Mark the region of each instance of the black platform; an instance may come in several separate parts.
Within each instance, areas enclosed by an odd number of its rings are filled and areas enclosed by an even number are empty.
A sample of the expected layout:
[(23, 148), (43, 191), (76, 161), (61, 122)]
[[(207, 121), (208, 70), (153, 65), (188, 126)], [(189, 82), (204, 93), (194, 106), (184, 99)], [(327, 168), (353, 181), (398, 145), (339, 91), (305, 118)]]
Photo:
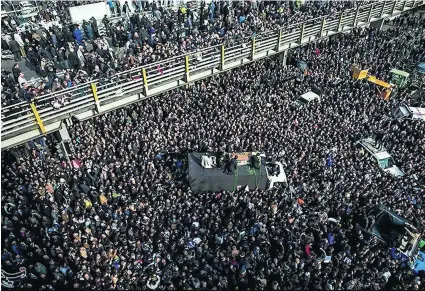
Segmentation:
[(234, 175), (223, 173), (223, 169), (206, 169), (201, 166), (201, 156), (206, 153), (188, 153), (189, 178), (190, 186), (193, 193), (209, 192), (232, 191), (236, 190), (238, 186), (245, 188), (247, 184), (250, 190), (259, 189), (266, 189), (267, 183), (267, 175), (265, 167), (262, 164), (260, 169), (256, 170), (247, 165), (238, 166), (238, 172)]

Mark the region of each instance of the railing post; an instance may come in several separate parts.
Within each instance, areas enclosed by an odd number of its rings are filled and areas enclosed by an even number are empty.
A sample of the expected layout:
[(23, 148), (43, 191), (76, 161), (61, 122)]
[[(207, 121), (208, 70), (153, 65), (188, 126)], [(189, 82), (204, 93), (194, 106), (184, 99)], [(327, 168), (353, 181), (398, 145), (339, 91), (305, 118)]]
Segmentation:
[(402, 5), (401, 12), (403, 12), (406, 5), (407, 0), (404, 0)]
[(220, 70), (224, 71), (222, 70), (224, 70), (225, 60), (225, 48), (224, 43), (221, 47), (221, 57)]
[(371, 16), (373, 8), (373, 4), (371, 4), (369, 10), (368, 14), (367, 23), (369, 23), (371, 19)]
[(359, 6), (356, 11), (352, 26), (355, 27), (357, 26), (357, 21), (360, 8), (360, 6)]
[(397, 0), (396, 2), (395, 0), (393, 6), (391, 10), (391, 15), (393, 15), (397, 4)]
[(387, 1), (385, 0), (384, 0), (382, 6), (380, 13), (380, 17), (382, 17), (384, 14), (384, 10), (386, 6)]
[(305, 25), (305, 23), (302, 23), (300, 32), (299, 43), (302, 44), (302, 41), (304, 37)]
[(42, 121), (39, 115), (35, 105), (32, 101), (30, 105), (39, 128), (44, 135), (46, 132), (46, 130)]
[(325, 25), (326, 25), (326, 21), (324, 17), (322, 20), (322, 22), (320, 32), (319, 38), (320, 36), (320, 38), (323, 37)]
[(186, 55), (185, 58), (185, 80), (188, 84), (190, 78), (189, 73), (190, 75), (189, 60), (189, 55)]
[(251, 60), (253, 61), (255, 57), (256, 41), (256, 37), (253, 37), (251, 41)]
[(144, 86), (145, 92), (145, 96), (149, 95), (148, 94), (148, 84), (146, 70), (145, 68), (142, 68), (142, 74)]
[(100, 111), (100, 105), (97, 93), (97, 85), (95, 83), (91, 83), (91, 87), (92, 91), (96, 106), (96, 109), (99, 114)]
[(280, 28), (278, 31), (278, 38), (277, 42), (276, 51), (278, 52), (280, 51), (280, 47), (282, 35), (282, 31)]
[(338, 25), (337, 30), (338, 33), (342, 28), (341, 27), (343, 17), (343, 13), (341, 13), (339, 17)]

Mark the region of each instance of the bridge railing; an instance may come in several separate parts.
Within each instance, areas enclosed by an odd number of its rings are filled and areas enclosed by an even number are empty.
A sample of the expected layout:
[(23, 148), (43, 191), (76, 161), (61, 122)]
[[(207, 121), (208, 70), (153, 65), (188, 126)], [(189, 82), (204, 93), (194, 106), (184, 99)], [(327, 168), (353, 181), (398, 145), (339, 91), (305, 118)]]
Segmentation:
[[(383, 1), (348, 10), (336, 15), (331, 15), (314, 19), (301, 23), (258, 34), (243, 40), (239, 44), (230, 46), (218, 45), (131, 69), (117, 74), (112, 78), (105, 81), (95, 80), (56, 92), (37, 97), (33, 102), (25, 102), (3, 107), (1, 111), (2, 121), (1, 136), (3, 140), (28, 132), (37, 131), (41, 134), (48, 133), (52, 124), (78, 114), (88, 111), (102, 112), (102, 106), (125, 96), (139, 93), (146, 97), (154, 95), (164, 91), (164, 87), (170, 88), (177, 87), (207, 76), (210, 72), (217, 73), (266, 56), (278, 53), (285, 50), (322, 37), (334, 34), (347, 28), (351, 28), (375, 19), (398, 14), (402, 11), (423, 5), (425, 1), (411, 1)], [(57, 101), (61, 104), (60, 108), (56, 108), (52, 105)]]

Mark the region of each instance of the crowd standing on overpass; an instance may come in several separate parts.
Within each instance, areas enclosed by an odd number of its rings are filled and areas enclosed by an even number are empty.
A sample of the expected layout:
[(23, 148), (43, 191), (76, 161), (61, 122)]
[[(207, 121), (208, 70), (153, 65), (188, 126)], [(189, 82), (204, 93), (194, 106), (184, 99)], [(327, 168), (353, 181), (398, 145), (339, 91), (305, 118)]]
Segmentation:
[[(40, 24), (23, 29), (19, 28), (18, 20), (7, 17), (2, 19), (2, 50), (10, 50), (17, 61), (21, 60), (21, 56), (26, 58), (28, 66), (41, 77), (41, 81), (31, 82), (23, 76), (18, 80), (21, 71), (19, 67), (12, 71), (2, 70), (2, 105), (8, 105), (24, 101), (30, 101), (39, 96), (64, 89), (92, 79), (110, 78), (114, 74), (137, 66), (141, 66), (157, 61), (195, 51), (221, 43), (236, 44), (263, 32), (299, 23), (306, 20), (339, 12), (368, 2), (331, 1), (325, 4), (320, 1), (309, 1), (297, 9), (295, 1), (283, 1), (279, 3), (272, 1), (234, 2), (230, 5), (225, 1), (216, 1), (197, 9), (182, 8), (175, 11), (142, 1), (138, 9), (137, 1), (128, 3), (118, 11), (117, 5), (114, 6), (114, 15), (124, 16), (123, 20), (113, 23), (106, 17), (101, 20), (92, 17), (79, 24), (72, 24), (67, 8), (73, 2), (59, 1), (53, 6), (49, 6), (42, 10)], [(104, 32), (99, 31), (101, 25), (105, 28)]]
[[(326, 40), (295, 49), (290, 57), (308, 63), (306, 74), (301, 78), (294, 66), (283, 67), (276, 59), (265, 59), (194, 84), (189, 89), (179, 89), (74, 125), (69, 129), (74, 150), (69, 164), (52, 148), (49, 155), (34, 146), (32, 156), (19, 156), (10, 164), (2, 163), (2, 268), (11, 274), (26, 266), (27, 276), (19, 280), (21, 287), (43, 290), (60, 290), (67, 287), (80, 289), (155, 290), (195, 289), (224, 290), (383, 289), (403, 290), (424, 288), (424, 274), (415, 275), (391, 256), (385, 246), (356, 228), (357, 219), (379, 204), (384, 204), (418, 225), (423, 230), (425, 226), (424, 123), (411, 120), (399, 121), (385, 119), (399, 103), (411, 104), (408, 87), (386, 102), (379, 97), (375, 85), (351, 79), (350, 68), (353, 62), (366, 66), (379, 76), (385, 76), (396, 61), (405, 71), (412, 71), (417, 63), (425, 58), (425, 40), (421, 35), (425, 21), (408, 21), (414, 14), (408, 14), (387, 30), (355, 29), (353, 33), (336, 35)], [(191, 151), (251, 151), (260, 150), (284, 164), (289, 186), (267, 191), (260, 190), (194, 194), (189, 189), (184, 154)], [(395, 154), (406, 175), (398, 180), (382, 171), (353, 145), (360, 137), (379, 136), (381, 142)], [(300, 108), (293, 100), (314, 87), (322, 90), (322, 100)], [(412, 46), (404, 46), (412, 38)], [(47, 144), (54, 142), (47, 136)]]

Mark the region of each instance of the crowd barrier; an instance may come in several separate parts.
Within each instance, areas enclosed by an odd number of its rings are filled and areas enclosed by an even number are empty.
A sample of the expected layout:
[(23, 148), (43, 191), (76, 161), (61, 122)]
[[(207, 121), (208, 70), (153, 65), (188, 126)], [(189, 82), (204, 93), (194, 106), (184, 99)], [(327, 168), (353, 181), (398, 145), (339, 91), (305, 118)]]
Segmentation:
[[(23, 102), (2, 108), (1, 149), (5, 149), (59, 129), (62, 122), (73, 116), (81, 120), (121, 107), (175, 88), (271, 55), (277, 54), (309, 42), (338, 33), (348, 31), (354, 27), (363, 26), (367, 24), (384, 18), (396, 16), (403, 12), (424, 4), (425, 0), (417, 1), (382, 1), (352, 9), (338, 14), (314, 19), (298, 24), (280, 28), (274, 31), (268, 31), (246, 39), (234, 46), (219, 45), (132, 69), (118, 74), (106, 81), (94, 80), (90, 82), (36, 98), (33, 102)], [(58, 110), (53, 107), (54, 101), (65, 99), (62, 105)]]

